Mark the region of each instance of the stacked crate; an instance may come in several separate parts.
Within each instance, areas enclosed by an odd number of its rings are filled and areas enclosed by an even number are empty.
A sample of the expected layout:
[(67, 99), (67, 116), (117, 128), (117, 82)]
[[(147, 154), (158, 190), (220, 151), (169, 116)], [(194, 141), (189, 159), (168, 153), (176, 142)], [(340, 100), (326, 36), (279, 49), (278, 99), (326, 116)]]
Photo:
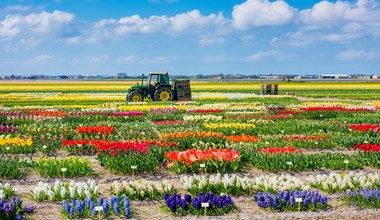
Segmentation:
[[(260, 94), (263, 95), (278, 95), (278, 84), (260, 84)], [(273, 90), (272, 88), (273, 86)]]
[(179, 101), (187, 101), (191, 100), (191, 93), (190, 80), (176, 80), (175, 83), (175, 88), (178, 102)]

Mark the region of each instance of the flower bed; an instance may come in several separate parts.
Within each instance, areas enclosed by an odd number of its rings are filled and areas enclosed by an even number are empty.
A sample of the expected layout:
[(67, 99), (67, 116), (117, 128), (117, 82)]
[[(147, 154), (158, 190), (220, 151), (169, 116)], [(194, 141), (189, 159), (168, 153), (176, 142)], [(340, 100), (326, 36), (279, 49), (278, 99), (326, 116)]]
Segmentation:
[(280, 191), (276, 194), (272, 194), (268, 192), (258, 193), (254, 198), (258, 206), (265, 209), (285, 211), (303, 211), (310, 210), (317, 211), (315, 210), (325, 209), (328, 207), (327, 202), (328, 200), (326, 196), (321, 196), (317, 190), (311, 192), (305, 191), (300, 191), (295, 190), (291, 191)]
[[(117, 216), (119, 217), (128, 218), (132, 217), (132, 214), (129, 199), (126, 195), (121, 198), (117, 196), (112, 198), (109, 200), (100, 198), (97, 203), (92, 200), (94, 199), (90, 198), (83, 200), (72, 200), (70, 203), (65, 200), (63, 202), (62, 215), (68, 219), (79, 218), (95, 218), (100, 215), (106, 218)], [(97, 211), (96, 207), (101, 207), (101, 210)]]
[(379, 144), (371, 144), (367, 143), (365, 144), (360, 143), (356, 144), (353, 148), (355, 150), (359, 149), (363, 150), (364, 154), (365, 153), (369, 151), (374, 152), (379, 152)]
[(36, 168), (39, 173), (42, 177), (72, 177), (89, 175), (93, 174), (92, 172), (92, 168), (91, 164), (89, 160), (76, 157), (70, 157), (66, 159), (44, 158), (39, 158), (36, 163)]
[(357, 190), (363, 188), (373, 189), (380, 187), (380, 181), (378, 173), (366, 174), (361, 172), (359, 173), (347, 172), (349, 173), (337, 173), (323, 174), (319, 174), (316, 176), (309, 176), (307, 179), (308, 183), (313, 187), (326, 192), (331, 193), (343, 192), (347, 190)]
[(225, 136), (225, 138), (227, 141), (234, 142), (257, 142), (260, 140), (257, 137), (249, 135), (241, 134), (243, 135), (233, 135)]
[(190, 176), (183, 176), (180, 180), (182, 184), (189, 193), (193, 195), (198, 195), (198, 193), (204, 193), (211, 192), (218, 195), (222, 193), (229, 195), (250, 195), (252, 192), (253, 185), (251, 180), (246, 177), (242, 178), (238, 176), (234, 175), (230, 175), (226, 174), (227, 175), (216, 174), (218, 175), (202, 176), (196, 176), (198, 175)]
[(71, 199), (97, 198), (99, 191), (99, 186), (97, 186), (95, 180), (88, 179), (87, 182), (77, 182), (73, 180), (69, 182), (64, 182), (56, 180), (54, 184), (39, 182), (34, 188), (31, 195), (35, 201), (39, 202), (47, 200), (50, 201), (61, 201)]
[(194, 149), (180, 152), (176, 151), (172, 152), (166, 152), (163, 156), (169, 160), (167, 164), (168, 169), (176, 173), (180, 173), (211, 172), (229, 172), (238, 171), (240, 164), (240, 153), (237, 151), (229, 149), (219, 149), (200, 150)]
[(22, 220), (26, 215), (34, 212), (36, 207), (32, 206), (23, 206), (22, 204), (22, 200), (13, 196), (10, 200), (5, 199), (1, 199), (0, 202), (0, 219), (5, 220)]
[(175, 189), (173, 185), (165, 181), (161, 182), (144, 180), (140, 179), (135, 181), (121, 181), (123, 182), (114, 181), (110, 188), (111, 195), (118, 196), (127, 195), (131, 200), (140, 199), (138, 200), (149, 199), (160, 199), (165, 193), (170, 194), (174, 193)]
[(301, 151), (294, 148), (290, 146), (283, 148), (273, 148), (269, 147), (267, 148), (263, 148), (258, 151), (261, 153), (268, 153), (269, 155), (276, 154), (294, 153), (300, 152), (301, 152)]
[(377, 209), (380, 208), (380, 188), (375, 188), (377, 189), (360, 189), (355, 191), (347, 190), (346, 195), (342, 198), (346, 203), (347, 204), (356, 206), (362, 208), (373, 208)]
[(164, 196), (165, 204), (162, 205), (162, 208), (167, 211), (176, 216), (181, 215), (193, 214), (196, 215), (207, 215), (216, 216), (226, 214), (236, 209), (236, 208), (230, 196), (224, 195), (220, 196), (216, 196), (212, 193), (207, 193), (205, 194), (199, 193), (197, 197), (192, 197), (185, 193), (183, 200), (179, 194), (175, 193), (171, 195), (165, 194)]

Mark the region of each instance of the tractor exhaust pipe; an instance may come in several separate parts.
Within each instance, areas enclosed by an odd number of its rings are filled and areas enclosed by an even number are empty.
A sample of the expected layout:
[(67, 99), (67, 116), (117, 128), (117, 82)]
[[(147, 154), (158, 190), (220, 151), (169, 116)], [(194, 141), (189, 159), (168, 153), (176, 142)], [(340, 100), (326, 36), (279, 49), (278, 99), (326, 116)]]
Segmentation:
[(144, 74), (142, 74), (142, 79), (141, 77), (142, 83), (141, 83), (143, 86), (143, 82)]

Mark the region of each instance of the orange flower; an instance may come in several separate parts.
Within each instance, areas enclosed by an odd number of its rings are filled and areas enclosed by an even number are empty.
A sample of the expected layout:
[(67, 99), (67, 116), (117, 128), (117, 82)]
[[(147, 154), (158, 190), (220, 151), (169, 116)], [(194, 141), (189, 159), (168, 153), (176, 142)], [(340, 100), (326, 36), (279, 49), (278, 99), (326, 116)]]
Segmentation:
[(253, 136), (242, 134), (243, 135), (234, 136), (236, 135), (225, 136), (226, 140), (232, 142), (258, 142), (259, 140), (258, 138)]
[(232, 161), (236, 160), (240, 158), (240, 152), (234, 150), (228, 149), (212, 149), (206, 150), (192, 149), (190, 150), (178, 152), (168, 152), (164, 154), (165, 155), (163, 156), (171, 161), (181, 162), (187, 164), (185, 165), (189, 165), (195, 162), (207, 161), (208, 160), (213, 159), (222, 162), (228, 161)]

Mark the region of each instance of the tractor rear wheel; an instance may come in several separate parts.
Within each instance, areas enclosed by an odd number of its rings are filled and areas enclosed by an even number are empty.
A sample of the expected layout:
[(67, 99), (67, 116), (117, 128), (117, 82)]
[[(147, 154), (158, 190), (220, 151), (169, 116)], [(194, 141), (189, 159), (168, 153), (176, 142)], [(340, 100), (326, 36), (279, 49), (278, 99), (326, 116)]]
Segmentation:
[(164, 86), (157, 89), (154, 94), (154, 100), (159, 101), (172, 101), (174, 97), (174, 93), (172, 89), (169, 87)]
[(139, 91), (135, 90), (131, 92), (127, 95), (127, 101), (130, 102), (142, 102), (144, 99), (144, 97)]

